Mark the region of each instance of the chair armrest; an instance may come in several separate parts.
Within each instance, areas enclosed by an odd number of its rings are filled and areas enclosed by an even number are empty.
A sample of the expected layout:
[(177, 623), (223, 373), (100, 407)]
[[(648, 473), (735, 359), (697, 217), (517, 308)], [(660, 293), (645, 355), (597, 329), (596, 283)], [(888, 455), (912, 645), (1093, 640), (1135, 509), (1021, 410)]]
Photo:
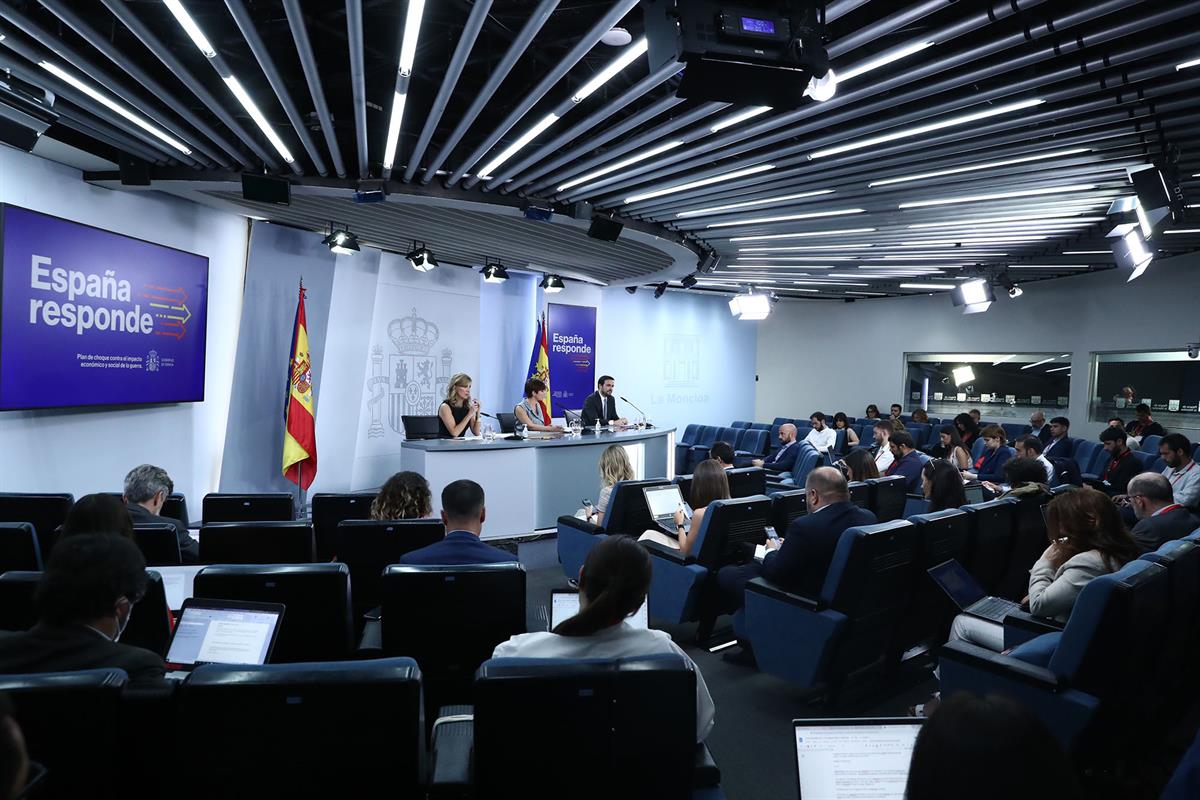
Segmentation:
[(589, 533), (593, 535), (600, 535), (606, 532), (603, 527), (571, 515), (563, 515), (558, 518), (557, 525), (570, 527), (585, 533)]
[(364, 625), (363, 634), (358, 647), (357, 656), (364, 658), (376, 657), (382, 654), (382, 622), (377, 619), (368, 619)]
[(650, 541), (640, 542), (645, 548), (649, 550), (652, 556), (656, 556), (680, 565), (688, 565), (696, 563), (696, 558), (691, 555), (684, 556), (679, 550), (662, 545), (657, 542)]
[(1008, 650), (1043, 634), (1063, 631), (1064, 625), (1052, 619), (1033, 615), (1023, 610), (1017, 610), (1006, 615), (1004, 619), (1004, 648)]
[(763, 578), (759, 577), (753, 579), (747, 583), (746, 590), (801, 607), (814, 612), (823, 610), (827, 607), (824, 602), (789, 592)]
[(1006, 680), (1019, 682), (1042, 690), (1055, 691), (1063, 688), (1054, 673), (1047, 669), (962, 641), (947, 642), (941, 649), (939, 657), (943, 662), (953, 662)]
[(693, 778), (693, 788), (698, 789), (719, 787), (721, 776), (720, 771), (714, 760), (710, 751), (705, 743), (697, 743), (696, 749)]
[[(471, 795), (473, 742), (473, 714), (464, 713), (447, 716), (440, 715), (433, 725), (431, 743), (431, 766), (429, 786), (429, 797), (434, 798), (465, 798)], [(443, 708), (441, 712), (467, 710), (474, 712), (470, 707)]]

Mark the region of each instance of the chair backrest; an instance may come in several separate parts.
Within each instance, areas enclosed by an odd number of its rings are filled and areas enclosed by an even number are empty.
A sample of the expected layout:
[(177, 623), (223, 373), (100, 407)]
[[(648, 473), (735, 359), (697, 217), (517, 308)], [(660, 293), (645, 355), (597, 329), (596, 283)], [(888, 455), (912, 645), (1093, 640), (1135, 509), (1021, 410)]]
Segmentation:
[(968, 555), (969, 533), (969, 519), (966, 513), (960, 509), (948, 509), (941, 511), (916, 515), (909, 519), (916, 529), (915, 539), (916, 565), (919, 572), (917, 579), (919, 585), (927, 585), (940, 592), (929, 577), (925, 574), (925, 570), (952, 558), (964, 564)]
[(134, 526), (134, 540), (143, 554), (148, 566), (177, 566), (182, 563), (178, 539), (174, 525), (167, 523), (138, 523)]
[[(171, 493), (166, 498), (160, 512), (161, 516), (177, 520), (187, 525), (189, 524), (188, 509), (185, 495), (181, 493)], [(105, 492), (109, 495), (123, 502), (123, 492)]]
[(564, 419), (568, 425), (574, 421), (582, 421), (582, 408), (578, 409), (563, 409)]
[(1111, 459), (1110, 453), (1101, 445), (1096, 449), (1092, 458), (1091, 462), (1085, 472), (1098, 475), (1103, 473), (1107, 467)]
[(404, 654), (415, 657), (427, 679), (450, 681), (468, 687), (475, 669), (490, 656), (497, 645), (526, 630), (526, 572), (518, 562), (454, 566), (392, 565), (384, 572), (382, 583), (382, 646), (385, 655)]
[(728, 443), (732, 447), (736, 445), (742, 430), (734, 427), (722, 427), (719, 428), (714, 442), (721, 441)]
[(1159, 445), (1163, 437), (1160, 435), (1148, 435), (1143, 437), (1139, 450), (1147, 453), (1151, 453), (1157, 456), (1159, 451)]
[(43, 567), (42, 554), (36, 530), (31, 522), (0, 522), (0, 573), (12, 570), (27, 570), (40, 571)]
[(37, 615), (34, 604), (34, 596), (42, 575), (41, 571), (7, 571), (0, 575), (0, 630), (17, 631), (27, 630), (33, 627), (37, 620)]
[(1140, 558), (1163, 566), (1167, 569), (1170, 591), (1168, 637), (1167, 650), (1158, 672), (1165, 684), (1178, 680), (1180, 676), (1188, 673), (1200, 618), (1200, 545), (1187, 541), (1175, 540), (1166, 542), (1155, 551), (1145, 554)]
[(203, 564), (267, 564), (312, 563), (314, 559), (314, 546), (312, 525), (306, 520), (286, 521), (235, 522), (202, 524), (200, 536), (200, 559)]
[(794, 490), (774, 492), (770, 495), (772, 503), (770, 515), (771, 524), (776, 530), (779, 536), (786, 536), (787, 529), (794, 520), (807, 513), (806, 498), (806, 492), (803, 488)]
[(711, 569), (742, 559), (749, 545), (757, 545), (766, 542), (765, 526), (770, 525), (771, 499), (765, 496), (760, 495), (751, 497), (715, 501), (708, 505), (693, 549), (697, 562)]
[(914, 444), (917, 449), (924, 447), (928, 442), (931, 430), (931, 425), (927, 423), (907, 423), (906, 428), (914, 440)]
[(852, 481), (848, 483), (848, 489), (850, 502), (861, 508), (870, 510), (870, 486), (864, 481)]
[(189, 796), (294, 797), (359, 797), (377, 794), (382, 785), (399, 797), (421, 797), (421, 763), (425, 756), (421, 672), (410, 657), (359, 661), (256, 666), (206, 665), (197, 668), (179, 689), (178, 736), (188, 740), (188, 757), (179, 760), (176, 777)]
[(1032, 428), (1027, 424), (1006, 422), (1001, 424), (1001, 428), (1005, 431), (1007, 442), (1012, 443), (1029, 432)]
[(206, 567), (195, 575), (192, 595), (197, 598), (234, 600), (284, 604), (285, 610), (272, 657), (272, 663), (343, 660), (352, 656), (354, 631), (352, 614), (350, 572), (344, 563), (324, 563), (299, 565), (226, 565)]
[(709, 447), (717, 440), (717, 435), (720, 429), (715, 426), (702, 426), (698, 436), (698, 440), (695, 444), (700, 446)]
[(971, 451), (971, 457), (973, 462), (978, 460), (985, 454), (985, 439), (980, 435), (972, 444)]
[(133, 608), (124, 632), (121, 637), (121, 642), (146, 649), (165, 657), (168, 649), (173, 629), (173, 617), (169, 602), (166, 594), (164, 580), (159, 572), (151, 568), (146, 570), (148, 579), (145, 592), (141, 600)]
[(731, 423), (731, 427), (742, 429), (746, 429), (750, 427), (751, 423), (750, 421), (744, 421), (736, 420)]
[[(1149, 471), (1153, 470), (1155, 462), (1159, 459), (1157, 449), (1153, 452), (1142, 450), (1138, 450), (1132, 451), (1133, 456), (1141, 463), (1141, 467), (1143, 471)], [(1161, 472), (1161, 469), (1157, 471)]]
[(64, 522), (74, 502), (74, 496), (68, 493), (0, 493), (0, 522), (27, 522), (32, 524), (38, 536), (43, 562), (47, 559), (53, 545), (55, 532)]
[(496, 415), (501, 433), (514, 433), (516, 429), (517, 418), (515, 413), (500, 412)]
[(869, 479), (865, 482), (869, 486), (868, 506), (880, 522), (885, 522), (900, 519), (904, 511), (906, 500), (906, 489), (907, 481), (902, 474)]
[(684, 431), (677, 441), (678, 444), (687, 445), (693, 444), (699, 429), (701, 425), (692, 423), (687, 425)]
[(833, 452), (837, 454), (845, 453), (847, 446), (847, 431), (844, 427), (843, 429), (835, 429), (835, 441), (833, 449)]
[[(47, 768), (46, 776), (32, 796), (52, 798), (111, 798), (141, 795), (136, 790), (130, 795), (129, 776), (124, 769), (113, 769), (129, 757), (130, 744), (122, 728), (122, 692), (127, 682), (126, 672), (116, 669), (97, 669), (68, 672), (0, 675), (0, 691), (9, 697), (14, 707), (14, 716), (21, 729), (30, 758)], [(167, 731), (142, 733), (146, 735), (166, 735)]]
[(1073, 439), (1075, 445), (1071, 455), (1079, 466), (1081, 473), (1085, 473), (1089, 471), (1090, 464), (1100, 446), (1098, 442), (1085, 439)]
[(912, 516), (930, 513), (930, 500), (919, 495), (910, 494), (906, 496), (905, 508), (902, 517), (911, 520)]
[(690, 495), (693, 477), (690, 473), (675, 476), (673, 482), (680, 487), (680, 492), (685, 502), (690, 503)]
[[(638, 535), (648, 529), (653, 529), (658, 527), (651, 516), (643, 491), (644, 487), (670, 485), (666, 479), (651, 479), (647, 480), (621, 481), (614, 485), (610, 494), (608, 507), (603, 519), (603, 528), (608, 533), (620, 533)], [(688, 495), (684, 494), (684, 500), (688, 501)]]
[(357, 492), (353, 493), (318, 493), (311, 496), (312, 518), (316, 550), (316, 559), (322, 563), (334, 560), (336, 553), (336, 540), (338, 525), (345, 520), (370, 520), (371, 508), (376, 494), (372, 492)]
[(968, 514), (969, 526), (968, 558), (964, 566), (982, 586), (987, 593), (994, 594), (998, 591), (1008, 565), (1012, 549), (1017, 500), (1013, 498), (1004, 498), (983, 503), (966, 505), (961, 508)]
[(768, 451), (768, 430), (752, 429), (744, 430), (737, 449), (744, 452), (756, 455), (765, 455)]
[[(552, 797), (576, 795), (581, 776), (586, 776), (586, 797), (691, 797), (696, 735), (696, 677), (694, 669), (683, 657), (671, 654), (618, 660), (492, 659), (482, 664), (475, 681), (474, 757), (475, 789), (478, 796)], [(528, 748), (529, 740), (539, 741), (539, 747)]]
[(336, 560), (348, 566), (356, 620), (363, 612), (380, 605), (380, 585), (383, 572), (387, 566), (399, 563), (400, 558), (407, 553), (441, 541), (445, 535), (445, 525), (438, 519), (412, 519), (391, 521), (345, 520), (338, 525), (335, 543)]
[(752, 467), (730, 469), (726, 473), (729, 484), (731, 498), (746, 497), (765, 494), (766, 484), (766, 472), (763, 468)]
[(796, 422), (793, 418), (776, 417), (771, 424), (773, 432), (777, 432), (778, 428), (784, 424)]
[(1049, 544), (1045, 522), (1041, 507), (1052, 499), (1052, 495), (1039, 493), (1020, 497), (1014, 509), (1013, 522), (1013, 543), (1006, 572), (998, 591), (999, 595), (1017, 601), (1021, 600), (1028, 592), (1029, 572)]
[(794, 483), (799, 486), (803, 486), (809, 473), (814, 469), (821, 465), (822, 454), (810, 446), (802, 448), (797, 458), (796, 463), (791, 472)]
[(274, 521), (289, 521), (295, 518), (294, 504), (295, 500), (293, 495), (286, 493), (261, 493), (255, 494), (209, 493), (203, 498), (202, 517), (205, 524), (217, 522)]
[(771, 431), (771, 425), (767, 423), (752, 423), (750, 428), (754, 430), (763, 430), (769, 432)]

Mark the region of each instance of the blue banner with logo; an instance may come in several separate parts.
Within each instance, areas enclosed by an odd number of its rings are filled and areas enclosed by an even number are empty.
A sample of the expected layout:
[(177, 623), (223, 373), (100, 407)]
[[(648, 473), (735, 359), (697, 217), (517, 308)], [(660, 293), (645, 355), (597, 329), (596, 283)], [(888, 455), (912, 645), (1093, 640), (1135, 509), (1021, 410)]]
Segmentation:
[(560, 417), (564, 409), (580, 410), (587, 396), (595, 391), (596, 308), (550, 303), (548, 307), (549, 353), (549, 370), (551, 394), (551, 414)]

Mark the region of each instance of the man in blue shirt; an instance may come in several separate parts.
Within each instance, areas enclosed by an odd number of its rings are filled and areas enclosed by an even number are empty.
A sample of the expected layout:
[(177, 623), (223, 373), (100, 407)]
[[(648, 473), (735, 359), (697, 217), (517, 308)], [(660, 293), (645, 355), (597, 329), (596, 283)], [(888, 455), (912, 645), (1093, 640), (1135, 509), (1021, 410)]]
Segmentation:
[(905, 477), (907, 482), (906, 489), (907, 493), (917, 493), (921, 491), (921, 474), (924, 464), (924, 460), (916, 450), (914, 441), (911, 435), (905, 431), (897, 431), (890, 436), (890, 446), (895, 460), (884, 474), (889, 475), (901, 475)]
[(479, 538), (486, 515), (484, 491), (478, 483), (465, 479), (452, 482), (443, 489), (441, 496), (442, 506), (441, 517), (448, 532), (443, 540), (408, 553), (400, 558), (400, 563), (410, 565), (458, 565), (507, 562), (517, 561), (516, 556), (503, 550), (483, 543)]

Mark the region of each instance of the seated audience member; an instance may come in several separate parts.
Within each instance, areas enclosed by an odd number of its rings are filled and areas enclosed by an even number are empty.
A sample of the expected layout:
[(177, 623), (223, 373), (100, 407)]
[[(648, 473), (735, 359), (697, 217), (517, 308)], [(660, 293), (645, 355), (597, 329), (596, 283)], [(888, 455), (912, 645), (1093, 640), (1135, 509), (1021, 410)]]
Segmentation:
[(515, 555), (482, 542), (480, 537), (486, 517), (485, 498), (483, 488), (476, 482), (463, 479), (448, 484), (441, 493), (442, 510), (441, 516), (447, 532), (443, 540), (407, 553), (400, 558), (400, 564), (417, 565), (460, 565), (509, 562), (518, 560)]
[(825, 415), (818, 411), (810, 415), (811, 429), (804, 441), (810, 444), (821, 453), (831, 452), (836, 442), (836, 434), (834, 430), (826, 426)]
[(875, 404), (869, 404), (866, 408), (864, 414), (865, 418), (869, 420), (878, 420), (880, 416), (878, 408)]
[(967, 693), (958, 693), (941, 703), (922, 726), (912, 754), (904, 797), (908, 800), (1078, 800), (1081, 795), (1068, 757), (1051, 733), (1029, 709), (1013, 700), (995, 694), (982, 698)]
[(961, 470), (969, 468), (971, 464), (970, 452), (963, 446), (958, 429), (955, 425), (943, 425), (940, 429), (938, 443), (929, 451), (931, 456), (935, 458), (943, 458), (953, 463)]
[(874, 460), (868, 451), (862, 449), (858, 449), (850, 452), (843, 460), (846, 466), (846, 477), (848, 481), (865, 481), (869, 479), (880, 477), (879, 471)]
[(1154, 551), (1165, 542), (1183, 538), (1200, 528), (1200, 520), (1185, 507), (1175, 501), (1169, 480), (1161, 474), (1150, 472), (1143, 472), (1130, 480), (1126, 496), (1138, 522), (1131, 529), (1131, 534), (1143, 552)]
[(601, 488), (598, 501), (589, 520), (598, 525), (602, 525), (614, 485), (621, 481), (635, 480), (635, 473), (624, 446), (614, 444), (606, 448), (601, 455), (598, 468), (601, 479)]
[(974, 422), (976, 426), (981, 426), (981, 413), (979, 409), (970, 409), (967, 413)]
[(912, 422), (916, 423), (929, 424), (929, 417), (927, 411), (923, 408), (917, 407), (919, 408), (914, 409), (911, 416), (912, 418)]
[(545, 403), (548, 392), (548, 385), (543, 381), (536, 378), (530, 378), (524, 386), (524, 400), (513, 409), (518, 423), (526, 426), (528, 430), (548, 432), (561, 432), (565, 430), (563, 426), (554, 425), (548, 416)]
[(1036, 460), (1041, 464), (1045, 473), (1045, 478), (1042, 482), (1048, 485), (1054, 482), (1055, 470), (1053, 465), (1043, 454), (1044, 446), (1041, 440), (1030, 433), (1017, 439), (1014, 443), (1015, 457)]
[(1107, 426), (1119, 428), (1123, 430), (1125, 429), (1125, 423), (1120, 417), (1114, 417), (1107, 420)]
[(1159, 451), (1167, 466), (1161, 474), (1171, 483), (1175, 502), (1194, 511), (1200, 506), (1200, 470), (1191, 456), (1191, 444), (1186, 437), (1178, 433), (1173, 433), (1165, 436), (1160, 442)]
[(893, 465), (894, 457), (890, 445), (890, 439), (893, 433), (892, 423), (888, 420), (881, 420), (876, 422), (872, 430), (875, 444), (871, 451), (877, 469), (881, 474)]
[(693, 515), (689, 524), (682, 509), (675, 512), (676, 536), (670, 536), (658, 531), (646, 531), (639, 537), (639, 541), (651, 541), (678, 550), (685, 556), (691, 554), (708, 505), (715, 500), (731, 499), (727, 475), (719, 462), (714, 459), (707, 459), (699, 464), (693, 474), (689, 502), (693, 509)]
[(1111, 496), (1125, 494), (1129, 480), (1142, 471), (1142, 465), (1127, 446), (1126, 432), (1117, 428), (1109, 427), (1100, 432), (1099, 438), (1104, 448), (1110, 455), (1110, 460), (1103, 473), (1097, 478), (1084, 479), (1088, 485)]
[[(652, 576), (652, 563), (648, 553), (628, 536), (612, 536), (601, 541), (589, 552), (579, 572), (579, 613), (558, 624), (552, 631), (520, 634), (497, 646), (492, 654), (494, 658), (538, 658), (609, 659), (668, 654), (680, 655), (691, 664), (690, 659), (664, 631), (635, 628), (624, 621), (645, 603)], [(705, 739), (713, 726), (714, 704), (698, 667), (694, 665), (696, 681), (696, 738), (698, 742)]]
[(1042, 410), (1036, 410), (1030, 416), (1030, 425), (1031, 429), (1028, 435), (1036, 437), (1044, 444), (1051, 439), (1052, 434), (1044, 413)]
[[(1127, 530), (1115, 506), (1104, 494), (1085, 487), (1055, 496), (1047, 506), (1047, 531), (1050, 544), (1030, 571), (1028, 602), (1031, 614), (1065, 623), (1080, 592), (1093, 578), (1116, 571), (1140, 555), (1139, 548)], [(961, 613), (954, 619), (950, 639), (971, 642), (999, 653), (1004, 649), (1003, 625)]]
[(7, 695), (0, 694), (0, 800), (16, 800), (24, 797), (30, 775), (30, 762), (23, 732), (15, 720), (13, 706)]
[(56, 545), (34, 596), (39, 621), (29, 632), (0, 632), (0, 674), (35, 673), (105, 668), (122, 669), (128, 674), (131, 686), (162, 686), (165, 667), (162, 658), (149, 650), (118, 643), (134, 605), (142, 598), (147, 582), (145, 559), (131, 539), (110, 534), (80, 534), (62, 538)]
[(998, 425), (992, 424), (985, 427), (980, 434), (985, 443), (984, 454), (977, 462), (973, 471), (963, 471), (963, 476), (970, 480), (998, 483), (1003, 479), (1003, 466), (1012, 456), (1012, 451), (1005, 446), (1006, 440), (1006, 435), (1003, 429)]
[(1048, 459), (1055, 458), (1067, 458), (1070, 454), (1069, 432), (1070, 422), (1068, 418), (1060, 416), (1050, 419), (1050, 438), (1043, 448), (1042, 455)]
[(1146, 436), (1152, 435), (1165, 436), (1165, 431), (1162, 425), (1152, 419), (1151, 409), (1148, 404), (1142, 403), (1135, 408), (1135, 419), (1126, 424), (1125, 429), (1128, 437), (1136, 437), (1139, 441)]
[(186, 564), (197, 563), (199, 558), (199, 543), (188, 534), (188, 520), (178, 520), (161, 516), (161, 511), (167, 498), (173, 491), (173, 481), (164, 469), (144, 463), (130, 471), (125, 477), (123, 489), (123, 499), (133, 524), (146, 523), (166, 523), (174, 525), (182, 562)]
[(892, 404), (890, 407), (890, 417), (893, 419), (899, 419), (902, 414), (902, 406), (899, 404)]
[(921, 472), (923, 496), (929, 500), (929, 513), (960, 507), (967, 504), (963, 482), (959, 471), (953, 463), (942, 459), (931, 459), (924, 464)]
[(873, 524), (877, 521), (874, 514), (850, 502), (847, 480), (835, 469), (821, 466), (808, 474), (805, 487), (808, 512), (791, 523), (782, 539), (767, 539), (767, 551), (761, 563), (754, 559), (747, 564), (723, 566), (717, 573), (724, 611), (732, 613), (744, 605), (744, 589), (749, 581), (760, 576), (783, 589), (808, 597), (816, 597), (822, 587), (841, 534), (849, 528)]
[(734, 468), (734, 448), (727, 442), (719, 441), (714, 443), (710, 449), (710, 458), (718, 461), (725, 470)]
[[(124, 504), (114, 496), (101, 493), (82, 496), (71, 507), (62, 525), (62, 536), (86, 534), (101, 534), (116, 535), (129, 539), (133, 538), (133, 516)], [(171, 521), (148, 515), (144, 521), (155, 522), (167, 522)]]
[(394, 474), (385, 482), (372, 502), (369, 517), (374, 520), (394, 520), (426, 518), (432, 514), (431, 491), (426, 479), (418, 473), (411, 471), (403, 471)]
[(849, 426), (847, 415), (843, 412), (835, 412), (833, 423), (834, 430), (846, 430), (846, 436), (845, 445), (847, 449), (855, 447), (859, 445), (859, 439), (854, 429)]
[(1049, 489), (1046, 483), (1044, 468), (1038, 460), (1025, 457), (1015, 457), (1008, 460), (1003, 467), (1004, 481), (1002, 486), (988, 481), (983, 484), (987, 490), (1001, 497), (1024, 497), (1042, 495), (1049, 495)]
[(961, 413), (956, 415), (953, 422), (959, 433), (961, 443), (966, 450), (970, 453), (974, 443), (979, 434), (979, 426), (977, 421), (967, 413)]
[(795, 425), (790, 423), (785, 423), (780, 428), (778, 434), (780, 448), (770, 455), (763, 459), (756, 459), (752, 461), (753, 466), (764, 468), (770, 472), (778, 473), (791, 472), (796, 463), (800, 448), (797, 442), (797, 429)]
[(888, 476), (895, 475), (903, 475), (907, 480), (906, 491), (910, 493), (916, 493), (920, 490), (921, 480), (921, 472), (924, 465), (924, 458), (915, 448), (914, 441), (911, 435), (905, 431), (901, 431), (891, 434), (890, 443), (894, 459), (884, 474)]
[(1121, 389), (1121, 392), (1118, 398), (1124, 399), (1127, 405), (1132, 405), (1136, 393), (1133, 387), (1126, 386)]
[(890, 419), (892, 430), (894, 432), (906, 431), (906, 426), (903, 420), (897, 417)]

